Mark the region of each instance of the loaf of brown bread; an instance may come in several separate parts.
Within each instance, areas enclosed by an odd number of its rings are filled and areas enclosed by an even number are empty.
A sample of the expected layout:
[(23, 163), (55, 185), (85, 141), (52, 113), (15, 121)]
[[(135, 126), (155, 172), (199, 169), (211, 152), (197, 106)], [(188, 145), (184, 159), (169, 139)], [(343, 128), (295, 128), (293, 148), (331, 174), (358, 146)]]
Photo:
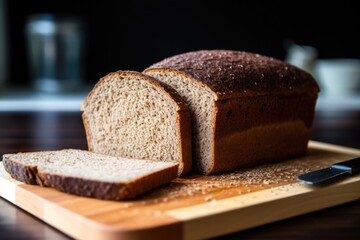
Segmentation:
[(319, 88), (313, 77), (306, 72), (284, 62), (276, 59), (246, 52), (222, 50), (204, 50), (182, 54), (168, 58), (149, 67), (144, 73), (153, 77), (175, 89), (190, 107), (192, 122), (194, 161), (196, 169), (205, 174), (210, 174), (242, 168), (303, 155), (306, 153)]
[(91, 197), (109, 200), (120, 200), (133, 198), (147, 191), (169, 182), (177, 177), (178, 167), (177, 163), (143, 160), (114, 157), (103, 155), (81, 150), (67, 149), (66, 150), (33, 152), (3, 155), (3, 164), (6, 171), (15, 179), (24, 183), (52, 187), (64, 192), (86, 197)]
[(179, 175), (184, 174), (190, 171), (192, 162), (190, 115), (187, 105), (181, 99), (176, 92), (169, 87), (160, 83), (151, 77), (137, 72), (127, 71), (118, 71), (107, 75), (100, 80), (86, 98), (83, 104), (83, 120), (86, 132), (89, 150), (98, 153), (129, 158), (145, 159), (156, 160), (179, 163)]

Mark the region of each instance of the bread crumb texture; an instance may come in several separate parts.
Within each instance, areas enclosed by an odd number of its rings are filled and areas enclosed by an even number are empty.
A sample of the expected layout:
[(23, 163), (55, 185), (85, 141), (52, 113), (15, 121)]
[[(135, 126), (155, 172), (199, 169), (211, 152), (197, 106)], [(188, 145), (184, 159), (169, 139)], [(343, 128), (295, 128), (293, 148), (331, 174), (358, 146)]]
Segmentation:
[(85, 118), (90, 149), (95, 152), (117, 156), (132, 158), (157, 160), (173, 162), (179, 162), (180, 158), (179, 139), (179, 135), (177, 123), (177, 113), (178, 107), (170, 97), (145, 77), (139, 73), (135, 73), (117, 72), (106, 76), (96, 86), (85, 102), (84, 111)]
[(123, 158), (117, 157), (107, 156), (86, 151), (70, 149), (68, 150), (34, 152), (14, 154), (5, 154), (3, 158), (17, 163), (21, 165), (32, 166), (36, 167), (42, 171), (47, 173), (56, 174), (64, 176), (80, 178), (106, 182), (127, 182), (132, 181), (144, 175), (164, 169), (173, 165), (172, 163), (156, 161)]
[(150, 71), (146, 73), (167, 84), (176, 90), (188, 105), (191, 111), (192, 141), (195, 158), (199, 160), (194, 162), (195, 166), (202, 171), (205, 172), (211, 167), (210, 162), (211, 164), (212, 151), (210, 150), (213, 146), (212, 130), (214, 111), (215, 111), (214, 104), (214, 94), (207, 88), (193, 81), (189, 80), (187, 76), (174, 71)]

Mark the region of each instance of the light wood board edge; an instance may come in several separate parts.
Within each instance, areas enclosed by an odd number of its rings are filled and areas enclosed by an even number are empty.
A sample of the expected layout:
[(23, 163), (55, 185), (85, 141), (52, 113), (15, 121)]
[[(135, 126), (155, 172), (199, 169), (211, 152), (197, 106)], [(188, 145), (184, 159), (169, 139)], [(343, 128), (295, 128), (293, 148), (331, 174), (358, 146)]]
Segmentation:
[[(139, 234), (133, 231), (125, 232), (107, 225), (96, 222), (66, 209), (54, 203), (47, 201), (23, 188), (26, 185), (11, 178), (0, 163), (0, 172), (6, 174), (6, 179), (0, 178), (1, 184), (0, 195), (4, 198), (67, 234), (78, 239), (125, 239), (136, 239), (149, 233), (154, 236), (163, 236), (170, 235), (176, 239), (191, 239), (212, 237), (261, 225), (283, 219), (347, 202), (360, 199), (360, 181), (359, 176), (329, 187), (315, 191), (301, 184), (293, 184), (238, 196), (213, 202), (195, 205), (195, 206), (168, 211), (164, 213), (173, 221), (168, 222), (161, 228), (155, 225), (153, 229), (147, 229)], [(360, 155), (360, 150), (321, 142), (310, 141), (308, 146), (335, 152)], [(19, 203), (18, 199), (22, 194), (24, 199), (37, 199), (33, 201)], [(324, 197), (327, 197), (332, 194), (331, 200), (327, 199), (324, 206)], [(53, 218), (62, 214), (63, 218)], [(248, 216), (241, 221), (242, 215)], [(302, 201), (297, 200), (299, 194)], [(273, 212), (274, 208), (278, 211)], [(164, 233), (159, 235), (160, 231)]]
[[(360, 199), (360, 175), (355, 175), (341, 182), (324, 187), (312, 187), (302, 183), (295, 183), (243, 195), (196, 205), (189, 207), (167, 211), (166, 214), (183, 222), (183, 235), (184, 239), (194, 239), (214, 237), (237, 231), (243, 230), (307, 213), (352, 201)], [(360, 157), (360, 150), (352, 148), (314, 141), (309, 141), (309, 147), (342, 153), (353, 154)], [(247, 218), (241, 218), (244, 214)]]
[(183, 222), (183, 233), (184, 239), (196, 239), (213, 237), (258, 226), (299, 215), (322, 209), (344, 203), (360, 199), (360, 176), (355, 176), (348, 179), (340, 183), (321, 188), (312, 188), (300, 183), (283, 186), (226, 199), (185, 208), (168, 211), (167, 214)]
[(0, 163), (0, 196), (17, 206), (21, 208), (50, 225), (70, 236), (76, 239), (96, 240), (100, 239), (104, 240), (139, 239), (144, 239), (144, 237), (152, 239), (166, 239), (171, 234), (173, 240), (182, 239), (182, 223), (176, 219), (166, 215), (160, 219), (155, 223), (151, 223), (145, 228), (140, 225), (133, 228), (122, 228), (118, 226), (107, 225), (90, 219), (85, 216), (69, 210), (58, 204), (47, 199), (53, 195), (57, 197), (61, 194), (68, 195), (51, 188), (41, 188), (37, 186), (25, 184), (14, 179), (5, 171), (4, 166)]

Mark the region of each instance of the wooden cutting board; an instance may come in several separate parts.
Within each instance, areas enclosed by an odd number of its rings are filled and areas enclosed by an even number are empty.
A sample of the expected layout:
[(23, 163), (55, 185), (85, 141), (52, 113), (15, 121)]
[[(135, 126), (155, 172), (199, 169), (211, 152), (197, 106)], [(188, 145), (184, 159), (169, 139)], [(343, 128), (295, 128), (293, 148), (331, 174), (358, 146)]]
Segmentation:
[(215, 176), (209, 176), (191, 175), (174, 181), (135, 200), (115, 202), (79, 197), (63, 193), (53, 189), (24, 184), (14, 180), (6, 173), (2, 165), (0, 169), (0, 195), (4, 198), (56, 228), (77, 239), (201, 239), (212, 237), (257, 226), (268, 223), (355, 200), (360, 199), (360, 174), (352, 176), (322, 187), (310, 187), (296, 181), (294, 177), (301, 173), (329, 166), (334, 163), (360, 155), (360, 150), (316, 142), (310, 142), (308, 153), (305, 157)]

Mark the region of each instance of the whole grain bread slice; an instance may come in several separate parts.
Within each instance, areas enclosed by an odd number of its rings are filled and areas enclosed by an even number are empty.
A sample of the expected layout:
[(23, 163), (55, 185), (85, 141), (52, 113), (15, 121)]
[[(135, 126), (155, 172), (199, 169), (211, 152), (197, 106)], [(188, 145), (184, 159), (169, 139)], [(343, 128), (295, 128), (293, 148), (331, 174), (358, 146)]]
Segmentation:
[(159, 186), (169, 182), (177, 177), (178, 167), (178, 163), (123, 158), (104, 155), (81, 150), (69, 149), (55, 151), (46, 151), (10, 154), (3, 155), (3, 164), (7, 172), (16, 180), (29, 184), (40, 185), (46, 187), (53, 187), (61, 191), (81, 196), (109, 200), (118, 200), (135, 198), (135, 197)]
[(83, 120), (85, 127), (89, 150), (95, 152), (108, 155), (125, 157), (129, 158), (146, 159), (174, 162), (179, 162), (179, 175), (185, 174), (191, 170), (192, 161), (191, 126), (190, 114), (187, 106), (176, 92), (168, 86), (166, 86), (153, 78), (137, 72), (129, 71), (118, 71), (109, 74), (101, 79), (87, 97), (84, 102), (82, 107), (83, 113)]

